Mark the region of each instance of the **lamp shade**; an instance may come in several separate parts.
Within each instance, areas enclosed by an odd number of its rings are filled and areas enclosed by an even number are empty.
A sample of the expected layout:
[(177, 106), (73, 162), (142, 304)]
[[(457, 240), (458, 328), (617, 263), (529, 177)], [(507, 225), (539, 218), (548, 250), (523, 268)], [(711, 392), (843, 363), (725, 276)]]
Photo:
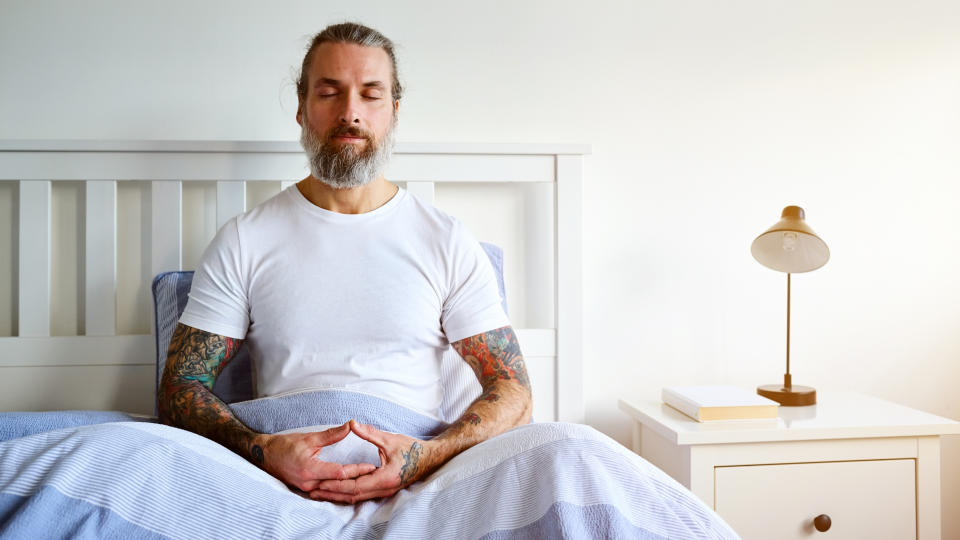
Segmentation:
[(804, 210), (797, 206), (788, 206), (782, 210), (782, 219), (754, 240), (751, 247), (751, 253), (756, 260), (765, 266), (781, 272), (792, 273), (805, 273), (820, 268), (829, 260), (830, 252), (825, 242), (806, 223)]

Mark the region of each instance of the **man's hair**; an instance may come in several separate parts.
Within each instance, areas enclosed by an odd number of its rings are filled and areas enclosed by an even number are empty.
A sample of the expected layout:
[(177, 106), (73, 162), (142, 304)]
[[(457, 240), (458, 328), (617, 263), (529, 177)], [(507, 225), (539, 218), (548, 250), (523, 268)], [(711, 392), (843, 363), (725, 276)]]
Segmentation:
[(381, 48), (386, 52), (391, 62), (392, 72), (392, 80), (391, 89), (392, 99), (396, 101), (401, 99), (403, 89), (399, 81), (397, 65), (393, 42), (378, 31), (358, 23), (346, 22), (329, 26), (314, 36), (308, 49), (303, 59), (300, 74), (297, 80), (297, 89), (298, 97), (301, 103), (305, 102), (309, 84), (309, 70), (313, 57), (314, 52), (322, 43), (346, 43), (369, 47)]

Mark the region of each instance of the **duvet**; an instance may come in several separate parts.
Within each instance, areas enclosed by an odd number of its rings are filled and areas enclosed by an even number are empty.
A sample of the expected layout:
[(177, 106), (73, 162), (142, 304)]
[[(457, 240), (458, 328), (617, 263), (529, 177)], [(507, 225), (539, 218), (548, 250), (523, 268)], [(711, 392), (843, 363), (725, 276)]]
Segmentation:
[[(116, 413), (106, 415), (71, 413), (2, 413), (0, 421), (0, 477), (0, 538), (448, 538), (452, 539), (549, 538), (737, 538), (736, 534), (713, 512), (673, 479), (603, 434), (580, 424), (532, 422), (462, 452), (431, 476), (388, 498), (351, 505), (312, 501), (216, 443), (186, 431)], [(231, 404), (236, 415), (253, 428), (264, 432), (325, 429), (353, 418), (386, 430), (428, 439), (446, 425), (386, 400), (353, 392), (325, 390)], [(341, 462), (378, 462), (375, 447), (351, 434), (348, 438), (323, 450), (322, 459)]]

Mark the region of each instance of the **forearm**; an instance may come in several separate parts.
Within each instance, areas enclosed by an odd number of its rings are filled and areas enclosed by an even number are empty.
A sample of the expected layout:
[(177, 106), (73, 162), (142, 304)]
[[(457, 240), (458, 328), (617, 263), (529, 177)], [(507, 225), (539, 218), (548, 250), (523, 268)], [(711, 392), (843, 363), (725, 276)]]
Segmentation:
[(507, 326), (455, 342), (452, 346), (474, 371), (484, 391), (456, 422), (446, 430), (426, 444), (427, 464), (432, 470), (440, 466), (455, 455), (483, 441), (529, 421), (532, 410), (531, 388), (525, 365), (516, 335), (512, 328)]
[(209, 389), (198, 381), (188, 379), (168, 380), (165, 376), (159, 398), (159, 407), (160, 419), (163, 423), (188, 430), (213, 440), (219, 443), (257, 465), (263, 465), (262, 434), (252, 430), (235, 417), (230, 408)]
[(431, 470), (439, 467), (454, 456), (475, 445), (511, 429), (529, 422), (532, 411), (532, 401), (529, 386), (514, 380), (499, 379), (487, 385), (481, 396), (466, 410), (462, 416), (439, 435), (425, 443), (429, 448)]
[(212, 392), (215, 380), (226, 364), (239, 348), (241, 340), (205, 332), (179, 323), (171, 338), (168, 356), (158, 394), (158, 407), (161, 421), (166, 424), (189, 430), (218, 442), (259, 466), (263, 463), (262, 440), (264, 436), (250, 429), (234, 416), (230, 408)]

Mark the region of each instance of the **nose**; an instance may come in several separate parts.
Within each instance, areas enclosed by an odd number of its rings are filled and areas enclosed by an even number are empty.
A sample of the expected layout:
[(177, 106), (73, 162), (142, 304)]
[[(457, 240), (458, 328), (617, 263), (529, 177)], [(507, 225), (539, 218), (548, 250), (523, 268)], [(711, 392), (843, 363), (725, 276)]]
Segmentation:
[(360, 117), (357, 105), (357, 99), (350, 92), (342, 102), (343, 104), (340, 113), (339, 123), (342, 125), (360, 125)]

